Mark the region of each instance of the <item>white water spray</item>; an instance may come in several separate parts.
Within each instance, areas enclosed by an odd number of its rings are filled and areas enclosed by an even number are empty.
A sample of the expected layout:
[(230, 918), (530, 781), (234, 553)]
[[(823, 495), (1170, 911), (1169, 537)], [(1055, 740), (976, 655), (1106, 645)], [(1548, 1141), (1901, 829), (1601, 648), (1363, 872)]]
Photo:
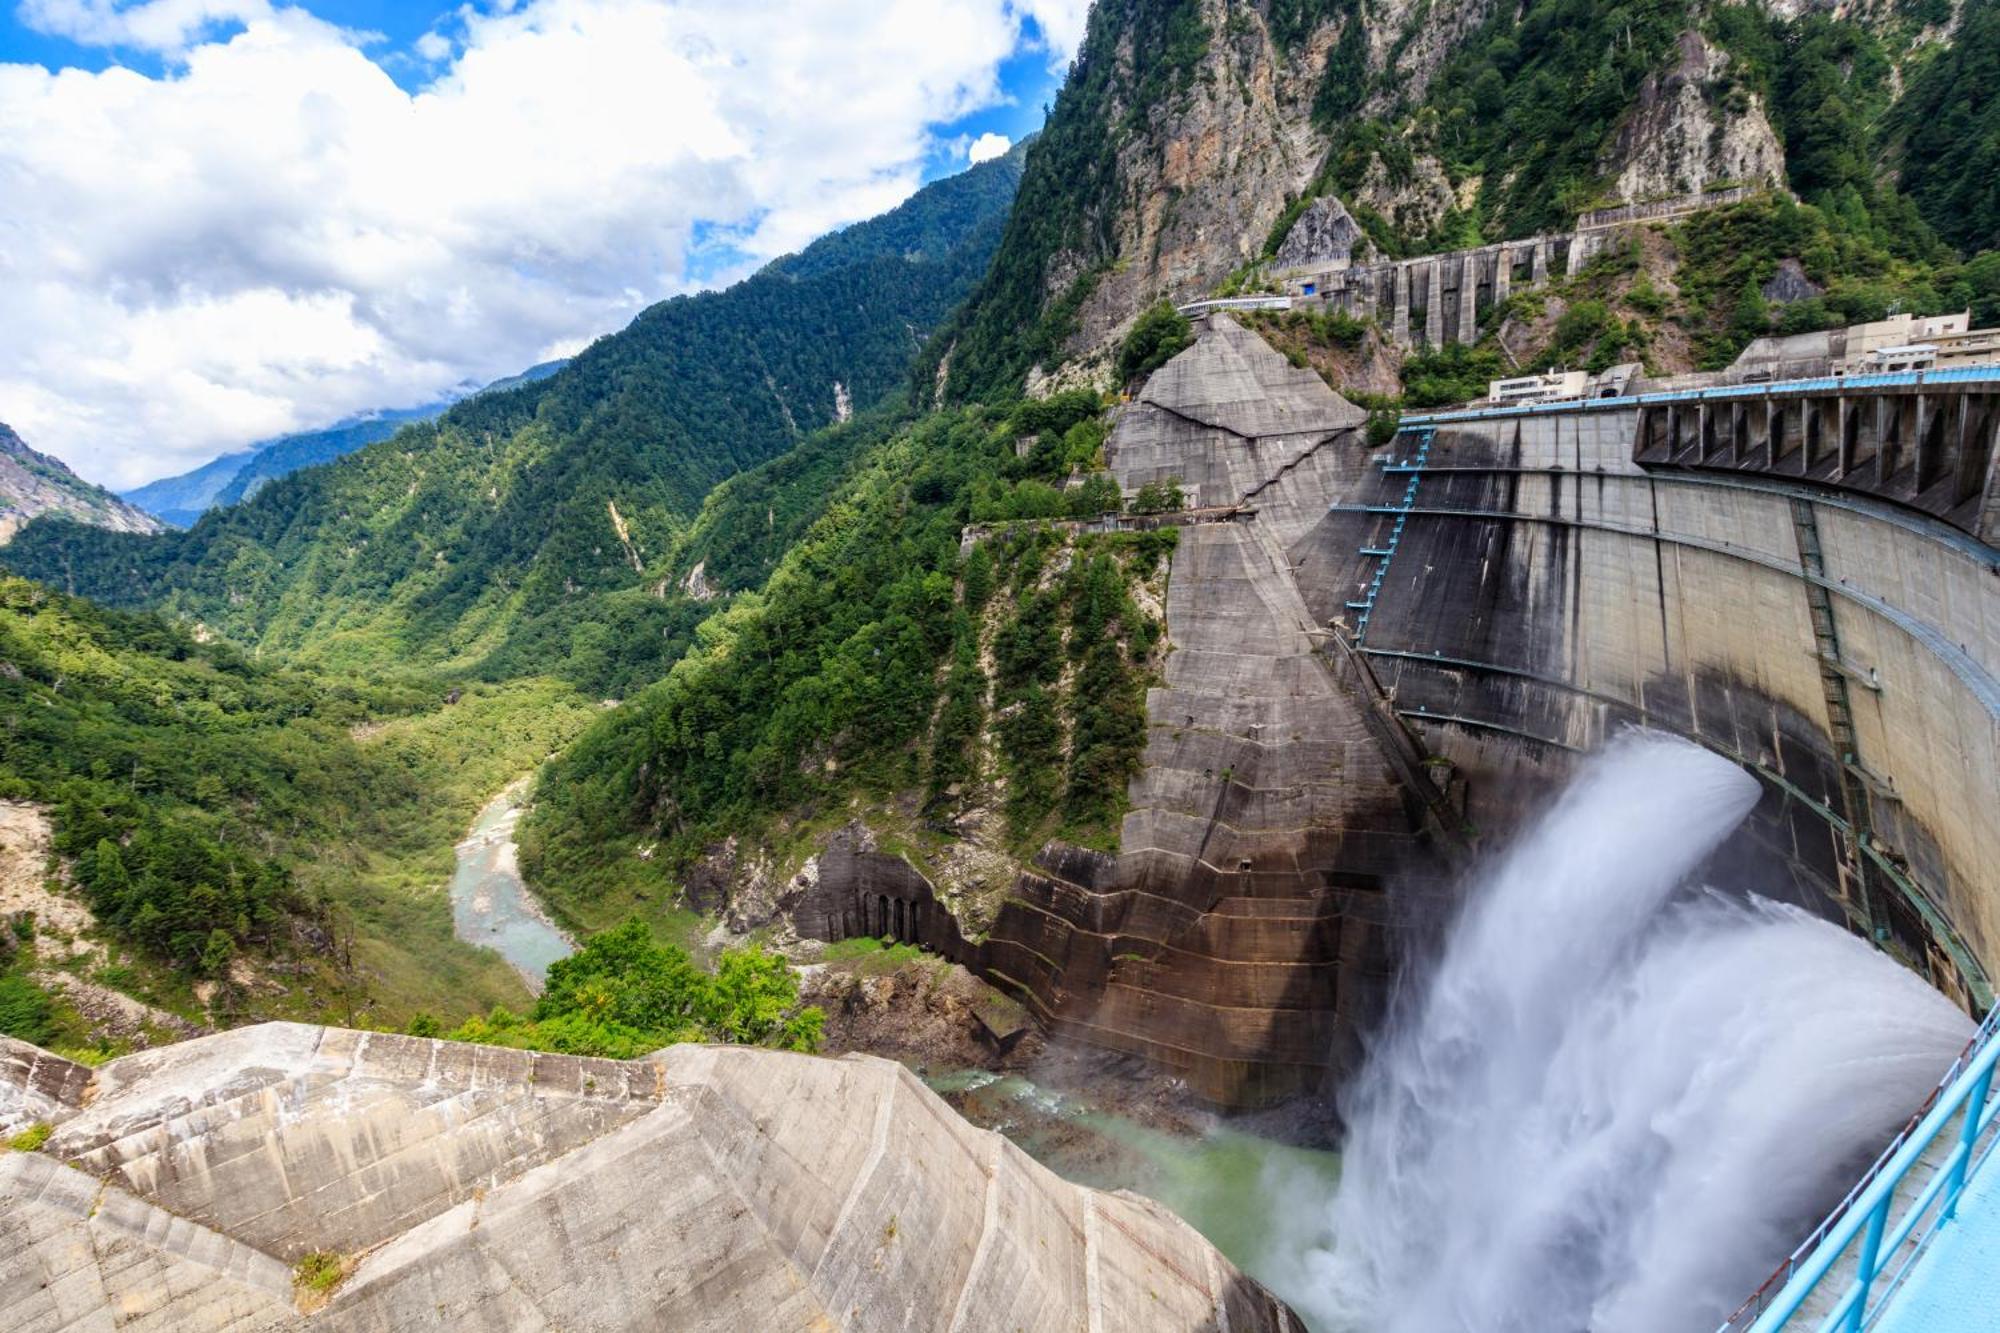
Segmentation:
[(1684, 889), (1687, 878), (1755, 805), (1758, 784), (1735, 766), (1690, 744), (1642, 733), (1618, 742), (1589, 765), (1550, 812), (1476, 885), (1435, 966), (1396, 1013), (1350, 1093), (1342, 1179), (1332, 1199), (1286, 1201), (1299, 1229), (1288, 1270), (1272, 1277), (1317, 1328), (1397, 1333), (1676, 1333), (1714, 1328), (1767, 1274), (1907, 1118), (1971, 1034), (1966, 1018), (1917, 978), (1842, 930), (1787, 906)]

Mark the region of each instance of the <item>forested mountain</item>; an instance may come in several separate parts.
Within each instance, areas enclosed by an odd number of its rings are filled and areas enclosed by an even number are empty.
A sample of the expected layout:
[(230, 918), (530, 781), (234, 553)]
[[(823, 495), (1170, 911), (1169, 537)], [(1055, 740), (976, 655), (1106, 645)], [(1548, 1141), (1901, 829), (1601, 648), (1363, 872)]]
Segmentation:
[[(1941, 159), (1911, 107), (1932, 96), (1980, 151), (1979, 47), (1991, 4), (1852, 19), (1739, 5), (1664, 8), (1614, 0), (1532, 0), (1522, 7), (1283, 0), (1248, 8), (1209, 0), (1098, 0), (1073, 71), (1034, 147), (992, 268), (913, 368), (915, 394), (940, 409), (916, 422), (808, 445), (714, 494), (706, 559), (736, 586), (774, 568), (761, 593), (718, 611), (670, 675), (597, 724), (547, 772), (525, 839), (532, 869), (579, 920), (599, 920), (729, 869), (724, 836), (752, 839), (780, 865), (795, 865), (822, 809), (861, 819), (947, 887), (970, 845), (1022, 857), (1050, 833), (1086, 841), (1107, 835), (1132, 758), (1115, 687), (1093, 696), (1022, 667), (1077, 651), (1072, 579), (1097, 556), (1065, 539), (1019, 566), (1007, 547), (956, 549), (951, 536), (978, 518), (1056, 516), (1093, 503), (1052, 484), (1089, 475), (1098, 424), (1087, 393), (1023, 402), (1056, 382), (1117, 388), (1182, 344), (1155, 300), (1254, 284), (1308, 199), (1330, 194), (1353, 209), (1375, 255), (1412, 255), (1573, 225), (1582, 209), (1739, 181), (1768, 187), (1747, 203), (1632, 234), (1581, 273), (1499, 308), (1476, 345), (1406, 355), (1361, 321), (1299, 313), (1264, 326), (1275, 345), (1382, 407), (1464, 399), (1519, 357), (1599, 366), (1628, 358), (1669, 370), (1724, 363), (1758, 333), (1826, 327), (1901, 309), (1963, 308), (2000, 320), (2000, 255), (1989, 254), (2000, 211), (1948, 202), (1931, 175)], [(1145, 563), (1125, 554), (1089, 607), (1143, 592)], [(1125, 636), (1125, 671), (1146, 669), (1144, 618), (1094, 609)], [(742, 513), (818, 516), (800, 533), (743, 534)], [(1806, 291), (1764, 296), (1781, 272), (1803, 274)], [(1070, 795), (1028, 797), (1036, 774)]]
[(1867, 292), (1814, 310), (1829, 324), (1881, 310), (1905, 289), (1933, 308), (2000, 299), (2000, 261), (1974, 262), (2000, 242), (2000, 127), (1989, 95), (2000, 59), (2000, 10), (1994, 0), (1840, 8), (1752, 4), (1658, 5), (1636, 0), (1539, 0), (1496, 8), (1470, 0), (1398, 0), (1364, 7), (1351, 0), (1280, 0), (1250, 9), (1211, 0), (1099, 0), (1074, 69), (1034, 152), (995, 265), (917, 374), (928, 385), (944, 363), (954, 397), (1015, 392), (1030, 369), (1100, 356), (1135, 313), (1163, 294), (1182, 300), (1249, 277), (1274, 253), (1308, 199), (1337, 197), (1366, 230), (1365, 252), (1397, 258), (1570, 227), (1584, 209), (1731, 184), (1767, 185), (1811, 210), (1798, 230), (1821, 237), (1747, 275), (1764, 284), (1782, 258), (1799, 260), (1816, 286)]
[(1020, 172), (1020, 151), (926, 187), (893, 212), (827, 238), (725, 291), (663, 301), (544, 381), (481, 395), (343, 460), (265, 485), (249, 502), (205, 516), (191, 531), (147, 541), (104, 541), (69, 524), (26, 530), (6, 561), (15, 571), (117, 606), (155, 606), (238, 642), (346, 667), (413, 659), (501, 676), (558, 666), (588, 688), (615, 693), (656, 673), (697, 616), (682, 599), (659, 596), (673, 547), (716, 482), (786, 451), (808, 434), (899, 388), (924, 332), (943, 319), (985, 268)]
[[(435, 404), (411, 409), (390, 409), (358, 416), (324, 429), (285, 435), (224, 456), (179, 476), (164, 478), (121, 494), (124, 499), (175, 526), (188, 528), (208, 509), (234, 504), (252, 496), (266, 484), (302, 468), (332, 461), (367, 445), (390, 437), (404, 425), (436, 417), (465, 394), (462, 390)], [(563, 366), (562, 359), (538, 364), (521, 373), (495, 381), (476, 392), (502, 391), (549, 377)]]
[[(1362, 321), (1302, 313), (1262, 326), (1273, 344), (1379, 411), (1465, 398), (1512, 364), (1637, 360), (1663, 372), (1727, 362), (1749, 339), (1911, 310), (1962, 309), (2000, 323), (2000, 198), (1994, 195), (2000, 0), (1832, 12), (1734, 4), (1662, 7), (1639, 0), (1536, 0), (1496, 10), (1476, 0), (1097, 0), (1076, 65), (1039, 139), (718, 292), (660, 303), (544, 381), (486, 393), (332, 464), (286, 476), (181, 534), (137, 539), (41, 520), (0, 557), (19, 573), (114, 605), (156, 608), (189, 628), (162, 654), (148, 644), (169, 629), (116, 630), (104, 652), (134, 654), (144, 681), (193, 653), (201, 680), (250, 668), (189, 644), (210, 634), (286, 664), (245, 691), (406, 667), (494, 682), (547, 675), (624, 706), (601, 711), (545, 773), (523, 836), (524, 863), (564, 918), (586, 929), (695, 902), (698, 884), (755, 879), (767, 895), (837, 827), (859, 822), (950, 891), (999, 893), (1049, 839), (1110, 847), (1145, 737), (1145, 689), (1164, 659), (1160, 603), (1171, 535), (1036, 529), (1031, 521), (1092, 515), (1125, 502), (1102, 469), (1108, 397), (1185, 344), (1186, 324), (1158, 301), (1256, 285), (1308, 200), (1337, 198), (1365, 232), (1364, 254), (1410, 256), (1572, 225), (1584, 209), (1736, 181), (1765, 187), (1748, 203), (1632, 233), (1582, 272), (1497, 306), (1475, 345), (1406, 353)], [(300, 714), (309, 752), (372, 771), (315, 718), (402, 717), (405, 704), (344, 685)], [(74, 716), (49, 733), (33, 783), (43, 801), (82, 776), (54, 756)], [(191, 930), (147, 930), (130, 929), (184, 969), (202, 968)], [(162, 786), (154, 795), (197, 823), (235, 816)], [(1025, 526), (968, 542), (967, 524), (1009, 520)], [(574, 692), (545, 705), (582, 729)], [(127, 750), (103, 748), (105, 773), (122, 772)]]
[[(148, 614), (117, 613), (16, 578), (0, 577), (0, 800), (33, 802), (50, 813), (58, 862), (112, 945), (79, 980), (113, 986), (189, 1018), (308, 1015), (382, 1007), (399, 1016), (454, 990), (475, 1005), (519, 997), (519, 983), (499, 961), (455, 941), (443, 900), (408, 893), (407, 880), (439, 882), (464, 823), (489, 794), (573, 734), (589, 710), (566, 692), (535, 682), (461, 692), (452, 700), (423, 680), (381, 669), (365, 682), (255, 664), (230, 646), (200, 643), (184, 628)], [(0, 932), (0, 973), (33, 966), (33, 931)], [(192, 988), (199, 980), (219, 987), (203, 1001)], [(26, 944), (28, 962), (11, 957), (16, 937)]]
[(258, 447), (254, 446), (217, 457), (184, 473), (160, 479), (121, 493), (121, 499), (176, 527), (189, 525), (216, 502), (216, 498), (254, 455)]

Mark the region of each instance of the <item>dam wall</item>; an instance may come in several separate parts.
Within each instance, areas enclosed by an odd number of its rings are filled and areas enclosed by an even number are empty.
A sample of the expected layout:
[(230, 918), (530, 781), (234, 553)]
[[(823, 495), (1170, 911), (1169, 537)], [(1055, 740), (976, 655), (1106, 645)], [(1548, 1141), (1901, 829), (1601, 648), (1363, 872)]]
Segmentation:
[(1415, 422), (1381, 454), (1366, 481), (1336, 503), (1291, 551), (1315, 616), (1351, 636), (1399, 716), (1463, 779), (1472, 824), (1499, 833), (1522, 818), (1578, 754), (1633, 723), (1679, 732), (1745, 765), (1767, 788), (1748, 837), (1729, 849), (1761, 891), (1840, 915), (1971, 1007), (1985, 1004), (2000, 960), (2000, 552), (1972, 534), (1985, 531), (1992, 455), (1992, 406), (1979, 395), (1883, 400), (1858, 389), (1791, 406), (1762, 397), (1737, 409), (1605, 405)]
[(1175, 480), (1213, 512), (1181, 528), (1168, 575), (1165, 615), (1171, 651), (1147, 701), (1147, 740), (1115, 856), (1051, 844), (1019, 880), (984, 939), (966, 940), (923, 877), (899, 858), (830, 841), (813, 892), (790, 912), (803, 934), (886, 933), (937, 949), (1015, 996), (1049, 1031), (1143, 1058), (1182, 1077), (1194, 1094), (1221, 1105), (1262, 1105), (1315, 1089), (1352, 1065), (1399, 956), (1393, 885), (1428, 861), (1429, 815), (1377, 738), (1379, 718), (1337, 679), (1284, 551), (1324, 515), (1327, 502), (1363, 480), (1357, 429), (1365, 415), (1224, 315), (1207, 320), (1198, 343), (1159, 371), (1119, 417), (1106, 447), (1109, 467), (1126, 491)]
[(1210, 509), (1182, 530), (1167, 579), (1165, 671), (1147, 697), (1148, 740), (1115, 855), (1044, 847), (983, 938), (967, 937), (927, 880), (900, 858), (833, 840), (812, 894), (791, 911), (802, 934), (892, 934), (953, 958), (1014, 995), (1050, 1031), (1148, 1059), (1217, 1104), (1264, 1105), (1339, 1080), (1352, 1066), (1410, 943), (1451, 917), (1457, 865), (1534, 814), (1581, 754), (1636, 724), (1686, 735), (1760, 777), (1760, 807), (1722, 851), (1718, 878), (1847, 922), (1972, 1010), (1987, 1004), (2000, 963), (2000, 558), (1990, 542), (1998, 381), (1755, 387), (1416, 417), (1381, 451), (1363, 447), (1360, 412), (1221, 313), (1120, 412), (1105, 453), (1123, 488), (1176, 480)]

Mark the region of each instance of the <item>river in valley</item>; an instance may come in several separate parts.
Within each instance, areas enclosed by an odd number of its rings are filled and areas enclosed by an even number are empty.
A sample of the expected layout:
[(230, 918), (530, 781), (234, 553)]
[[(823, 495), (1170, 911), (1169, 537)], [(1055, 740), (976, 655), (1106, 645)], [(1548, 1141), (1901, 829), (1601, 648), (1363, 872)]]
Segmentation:
[(466, 942), (496, 951), (519, 972), (536, 994), (541, 990), (549, 965), (575, 951), (573, 942), (551, 922), (526, 887), (519, 872), (514, 835), (532, 779), (525, 776), (505, 788), (481, 810), (469, 834), (456, 846), (457, 864), (450, 887), (455, 933)]

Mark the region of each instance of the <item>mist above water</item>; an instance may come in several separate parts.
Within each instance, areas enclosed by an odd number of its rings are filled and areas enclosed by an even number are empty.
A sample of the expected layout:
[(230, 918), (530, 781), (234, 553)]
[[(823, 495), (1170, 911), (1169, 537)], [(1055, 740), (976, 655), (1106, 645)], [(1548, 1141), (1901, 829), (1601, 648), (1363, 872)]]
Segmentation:
[(1344, 1105), (1351, 1131), (1333, 1196), (1281, 1198), (1292, 1242), (1273, 1284), (1320, 1329), (1405, 1332), (1678, 1333), (1715, 1327), (1755, 1288), (1912, 1112), (1972, 1032), (1966, 1017), (1916, 977), (1841, 929), (1779, 903), (1726, 898), (1687, 880), (1756, 803), (1758, 784), (1735, 766), (1686, 742), (1637, 733), (1589, 762), (1552, 810), (1476, 880), (1434, 966), (1403, 996)]

